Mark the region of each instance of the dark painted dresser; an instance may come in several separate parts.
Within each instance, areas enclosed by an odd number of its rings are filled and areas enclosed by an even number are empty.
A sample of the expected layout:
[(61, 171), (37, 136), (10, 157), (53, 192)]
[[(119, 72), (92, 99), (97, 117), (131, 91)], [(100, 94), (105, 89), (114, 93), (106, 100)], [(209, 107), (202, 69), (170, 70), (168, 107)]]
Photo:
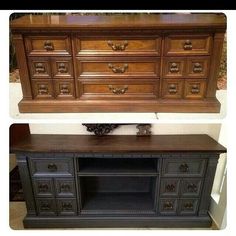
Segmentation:
[(226, 17), (222, 14), (112, 14), (110, 15), (53, 15), (35, 16), (29, 15), (12, 21), (10, 25), (12, 36), (16, 51), (22, 87), (23, 98), (19, 105), (20, 112), (220, 112), (220, 104), (216, 98), (217, 79), (226, 25)]
[(127, 136), (105, 136), (101, 137), (73, 135), (31, 135), (11, 148), (17, 155), (17, 159), (27, 206), (27, 214), (24, 220), (24, 227), (141, 227), (210, 227), (212, 221), (208, 214), (212, 186), (219, 155), (226, 152), (225, 148), (207, 135), (164, 135), (147, 137)]

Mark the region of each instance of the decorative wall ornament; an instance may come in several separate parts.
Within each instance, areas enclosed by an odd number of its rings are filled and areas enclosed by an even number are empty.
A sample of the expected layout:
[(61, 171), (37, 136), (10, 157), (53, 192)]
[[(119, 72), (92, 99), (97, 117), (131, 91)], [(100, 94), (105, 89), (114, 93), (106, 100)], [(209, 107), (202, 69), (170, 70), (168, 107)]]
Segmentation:
[(98, 136), (102, 136), (107, 134), (113, 131), (113, 130), (119, 126), (119, 124), (82, 124), (82, 125), (87, 127), (87, 131), (89, 132), (93, 132), (94, 134)]
[(150, 136), (151, 134), (151, 129), (150, 131), (151, 127), (151, 124), (139, 124), (135, 127), (140, 131), (137, 132), (137, 136)]

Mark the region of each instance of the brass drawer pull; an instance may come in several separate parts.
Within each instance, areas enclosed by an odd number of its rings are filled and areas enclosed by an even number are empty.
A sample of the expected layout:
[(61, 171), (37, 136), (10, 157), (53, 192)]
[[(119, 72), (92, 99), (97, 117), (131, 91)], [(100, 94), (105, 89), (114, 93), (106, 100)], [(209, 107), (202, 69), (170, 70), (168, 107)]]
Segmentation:
[(60, 88), (60, 94), (64, 95), (69, 94), (70, 94), (70, 89), (69, 91), (68, 85), (62, 85)]
[(164, 203), (164, 207), (162, 207), (166, 210), (172, 210), (173, 208), (173, 203), (168, 201)]
[(68, 70), (65, 65), (65, 63), (60, 63), (58, 66), (58, 72), (61, 73), (67, 73), (68, 71)]
[(170, 84), (169, 86), (169, 90), (168, 90), (170, 94), (176, 94), (177, 92), (176, 85), (174, 84)]
[(188, 184), (187, 188), (189, 192), (197, 192), (197, 186), (195, 184), (191, 183), (189, 184)]
[(46, 85), (40, 85), (38, 89), (38, 94), (41, 95), (47, 95), (48, 93), (48, 89)]
[(126, 85), (122, 88), (113, 88), (113, 86), (112, 85), (108, 85), (109, 90), (113, 93), (119, 95), (119, 94), (123, 94), (128, 90), (128, 86)]
[(57, 171), (57, 165), (53, 163), (49, 163), (51, 164), (48, 164), (48, 170), (53, 172), (56, 171)]
[(193, 72), (196, 73), (200, 73), (204, 70), (203, 69), (200, 63), (194, 63)]
[(48, 191), (49, 188), (47, 184), (42, 184), (38, 185), (38, 188), (40, 192), (44, 192)]
[(71, 203), (67, 203), (63, 202), (62, 205), (62, 209), (65, 210), (71, 210), (72, 208), (72, 204)]
[(35, 68), (36, 73), (45, 73), (46, 69), (45, 71), (45, 65), (44, 67), (43, 63), (36, 63)]
[(198, 94), (200, 92), (199, 87), (198, 85), (193, 85), (191, 89), (191, 93), (194, 94)]
[(110, 63), (109, 62), (108, 67), (115, 73), (125, 73), (125, 72), (128, 68), (128, 64), (124, 64), (124, 66), (122, 67), (117, 67)]
[(108, 46), (110, 46), (111, 47), (113, 51), (124, 51), (128, 45), (128, 41), (125, 40), (124, 42), (119, 44), (115, 44), (111, 41), (109, 41), (107, 42)]
[(182, 172), (188, 172), (189, 171), (189, 167), (188, 164), (184, 163), (183, 163), (179, 166), (179, 170)]
[(174, 192), (175, 190), (175, 185), (171, 184), (167, 184), (169, 185), (166, 185), (165, 189), (169, 192)]
[(172, 63), (170, 69), (171, 74), (172, 73), (176, 73), (179, 72), (178, 64), (176, 63)]
[(187, 209), (193, 209), (193, 203), (191, 202), (187, 202), (184, 204), (184, 208)]
[(60, 187), (61, 191), (67, 192), (70, 191), (70, 185), (68, 184), (62, 184)]
[(44, 45), (44, 49), (48, 51), (54, 50), (54, 47), (52, 42), (48, 40), (46, 41), (45, 41)]
[(185, 51), (186, 50), (192, 50), (192, 42), (190, 40), (186, 40), (183, 47)]

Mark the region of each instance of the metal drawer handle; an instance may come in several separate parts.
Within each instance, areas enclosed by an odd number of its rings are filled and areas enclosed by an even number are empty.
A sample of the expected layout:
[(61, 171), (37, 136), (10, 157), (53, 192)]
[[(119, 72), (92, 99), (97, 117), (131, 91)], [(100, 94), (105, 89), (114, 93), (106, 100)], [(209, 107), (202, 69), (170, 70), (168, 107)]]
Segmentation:
[(189, 183), (191, 184), (188, 184), (187, 188), (189, 192), (197, 192), (197, 186), (193, 183)]
[(108, 46), (110, 46), (111, 47), (113, 51), (124, 51), (128, 45), (128, 41), (125, 40), (123, 43), (117, 44), (119, 43), (115, 44), (111, 41), (109, 41), (107, 42)]
[(53, 172), (56, 171), (57, 171), (57, 165), (53, 163), (49, 163), (51, 164), (48, 164), (48, 170)]
[(168, 201), (164, 203), (164, 209), (167, 210), (172, 210), (173, 208), (173, 203)]
[(119, 87), (115, 88), (111, 85), (108, 85), (109, 90), (113, 93), (117, 95), (122, 94), (123, 94), (128, 90), (128, 86), (126, 85), (122, 88), (117, 88)]
[(193, 94), (198, 94), (200, 92), (199, 87), (198, 85), (192, 85), (191, 92)]
[(35, 68), (36, 73), (45, 73), (46, 70), (44, 64), (42, 63), (36, 63)]
[(175, 190), (175, 185), (171, 184), (167, 184), (169, 185), (165, 185), (167, 186), (165, 187), (168, 192), (174, 192)]
[(70, 203), (63, 202), (62, 205), (62, 209), (65, 210), (71, 210), (72, 208), (72, 204)]
[(179, 167), (179, 170), (182, 172), (188, 172), (189, 171), (189, 167), (186, 163), (182, 163)]
[(172, 73), (176, 73), (179, 72), (178, 64), (176, 63), (172, 63), (170, 69), (171, 74)]
[(40, 85), (38, 89), (38, 94), (41, 95), (47, 95), (49, 93), (48, 90), (47, 86), (45, 85)]
[(203, 71), (202, 65), (199, 63), (194, 63), (193, 72), (195, 73), (199, 73)]
[(41, 191), (39, 192), (44, 192), (48, 191), (49, 188), (47, 184), (40, 184), (38, 187), (38, 189)]
[(177, 92), (176, 85), (175, 84), (171, 84), (170, 83), (169, 88), (168, 90), (170, 94), (176, 94)]
[(128, 64), (124, 64), (124, 66), (122, 67), (117, 67), (110, 63), (109, 62), (108, 66), (113, 72), (114, 73), (125, 73), (128, 68)]
[(186, 40), (183, 47), (185, 51), (186, 50), (192, 50), (192, 42), (190, 40)]
[(184, 204), (184, 208), (187, 209), (193, 209), (193, 203), (191, 202), (187, 202)]
[(65, 95), (70, 93), (70, 91), (68, 87), (68, 85), (62, 85), (60, 88), (60, 94)]
[(42, 211), (43, 210), (50, 210), (51, 208), (51, 206), (47, 203), (42, 203), (40, 207)]
[(54, 50), (54, 46), (52, 42), (48, 40), (44, 42), (44, 49), (48, 51)]
[(68, 68), (67, 70), (65, 63), (60, 63), (58, 66), (58, 72), (61, 73), (67, 73), (68, 72)]
[(68, 184), (62, 184), (60, 187), (61, 191), (65, 191), (63, 192), (67, 191), (66, 192), (70, 191), (70, 185)]

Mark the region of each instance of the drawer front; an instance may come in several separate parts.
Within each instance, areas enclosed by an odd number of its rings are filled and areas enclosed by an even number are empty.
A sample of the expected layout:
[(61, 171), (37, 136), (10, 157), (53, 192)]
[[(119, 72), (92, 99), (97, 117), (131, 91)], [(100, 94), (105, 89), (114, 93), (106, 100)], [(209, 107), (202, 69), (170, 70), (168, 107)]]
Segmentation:
[(186, 76), (192, 78), (207, 78), (209, 69), (209, 58), (199, 57), (195, 57), (197, 58), (188, 58), (187, 61), (187, 69)]
[(36, 80), (32, 80), (32, 86), (33, 94), (35, 99), (52, 99), (54, 98), (53, 85), (52, 80), (44, 79), (34, 79)]
[(55, 95), (57, 99), (73, 99), (75, 98), (75, 94), (74, 81), (73, 79), (67, 80), (57, 79), (55, 80), (54, 78), (53, 84), (54, 82)]
[(200, 99), (204, 97), (205, 95), (206, 85), (206, 81), (204, 80), (185, 80), (185, 93), (184, 97), (186, 98), (193, 99)]
[(165, 55), (169, 56), (176, 55), (210, 55), (211, 51), (212, 43), (212, 37), (209, 35), (170, 35), (165, 38)]
[(177, 197), (179, 194), (180, 184), (180, 180), (178, 179), (172, 178), (168, 179), (164, 179), (162, 178), (161, 182), (161, 186), (160, 193), (161, 197)]
[(104, 39), (80, 38), (82, 39), (77, 39), (77, 53), (80, 55), (87, 55), (91, 54), (96, 55), (102, 54), (107, 55), (112, 54), (110, 55), (124, 54), (122, 55), (136, 54), (134, 55), (141, 54), (147, 54), (160, 55), (161, 42), (160, 38), (155, 39), (114, 39), (112, 38), (108, 39)]
[(26, 50), (29, 55), (70, 55), (71, 53), (71, 45), (70, 38), (67, 36), (26, 36), (25, 39), (26, 46)]
[(31, 76), (32, 79), (37, 78), (47, 78), (45, 79), (51, 78), (51, 71), (50, 62), (48, 58), (43, 57), (40, 57), (36, 58), (30, 58), (28, 59), (30, 72)]
[(170, 98), (179, 99), (183, 97), (183, 94), (184, 80), (178, 79), (164, 79), (162, 82), (162, 97), (165, 98)]
[(57, 199), (57, 205), (58, 211), (58, 215), (77, 215), (77, 206), (76, 199)]
[(75, 188), (74, 179), (70, 178), (55, 178), (55, 179), (56, 195), (58, 197), (74, 197), (76, 196), (75, 192)]
[(169, 78), (184, 77), (185, 63), (185, 59), (183, 58), (173, 57), (169, 57), (171, 58), (166, 57), (164, 60), (163, 77), (165, 78)]
[(54, 196), (54, 192), (53, 181), (51, 178), (36, 178), (38, 179), (33, 179), (33, 181), (34, 193), (36, 197), (52, 197)]
[(73, 74), (72, 60), (71, 58), (67, 58), (65, 57), (61, 58), (57, 57), (58, 58), (52, 58), (52, 70), (53, 78), (60, 79), (73, 78), (74, 72)]
[(73, 160), (68, 158), (59, 158), (61, 159), (49, 158), (46, 159), (42, 158), (31, 158), (30, 161), (31, 172), (34, 177), (46, 176), (72, 176), (74, 175), (73, 164)]
[(198, 199), (180, 199), (179, 201), (179, 205), (178, 214), (181, 215), (195, 215), (197, 214), (198, 206)]
[(154, 60), (150, 61), (134, 61), (123, 59), (125, 60), (119, 61), (115, 61), (112, 59), (106, 59), (106, 61), (92, 61), (78, 60), (77, 63), (77, 67), (78, 75), (81, 77), (85, 76), (100, 77), (118, 77), (135, 76), (136, 78), (141, 77), (147, 76), (149, 77), (153, 76), (154, 77), (159, 77), (160, 66), (160, 62), (159, 59)]
[(157, 99), (158, 95), (159, 80), (130, 80), (108, 80), (104, 81), (104, 80), (99, 81), (91, 80), (79, 80), (80, 98), (83, 99), (110, 99), (114, 100), (116, 99), (120, 100), (125, 99)]
[(160, 199), (159, 208), (159, 213), (162, 215), (176, 215), (177, 213), (178, 201), (177, 199), (173, 199), (169, 198), (171, 199)]
[(188, 176), (191, 177), (202, 177), (204, 173), (205, 169), (206, 162), (205, 159), (196, 159), (198, 160), (191, 159), (193, 160), (181, 158), (179, 159), (167, 159), (163, 160), (162, 173), (163, 176), (168, 177)]
[(186, 178), (181, 181), (181, 196), (184, 197), (198, 197), (200, 194), (202, 184), (202, 180), (201, 179), (191, 178)]
[(37, 210), (39, 215), (52, 216), (53, 216), (57, 215), (56, 202), (54, 198), (50, 199), (36, 199)]

